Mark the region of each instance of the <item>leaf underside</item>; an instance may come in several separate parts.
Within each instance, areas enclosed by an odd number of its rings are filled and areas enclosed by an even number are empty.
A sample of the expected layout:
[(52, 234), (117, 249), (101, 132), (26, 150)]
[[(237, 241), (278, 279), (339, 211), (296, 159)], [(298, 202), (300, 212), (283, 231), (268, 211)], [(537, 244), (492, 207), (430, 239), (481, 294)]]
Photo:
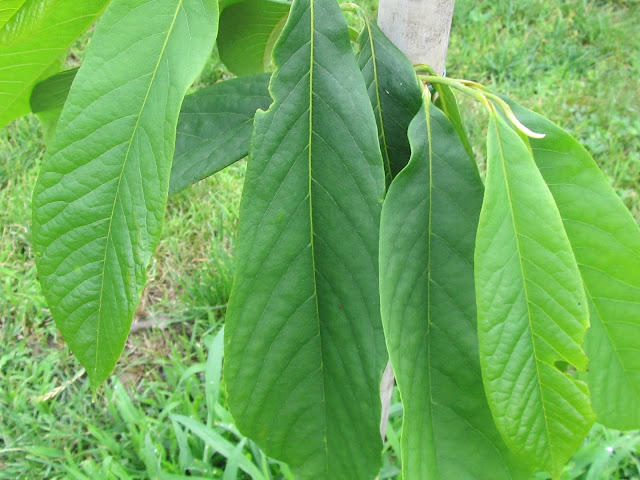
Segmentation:
[(230, 6), (223, 11), (220, 18), (220, 30), (218, 40), (218, 46), (221, 59), (227, 68), (237, 76), (262, 73), (270, 70), (271, 64), (271, 53), (274, 43), (282, 29), (288, 15), (290, 6), (284, 2), (268, 0), (246, 0)]
[[(54, 2), (47, 0), (26, 0), (18, 9), (13, 12), (7, 23), (0, 27), (0, 126), (30, 111), (29, 102), (31, 91), (37, 82), (59, 71), (67, 51), (75, 39), (90, 26), (94, 23), (109, 0), (97, 0), (89, 2), (78, 2), (74, 0), (62, 0)], [(0, 6), (0, 15), (2, 15), (4, 6)], [(14, 6), (18, 3), (11, 2)]]
[(39, 277), (54, 319), (72, 351), (87, 370), (94, 391), (110, 374), (123, 348), (145, 281), (145, 271), (158, 240), (166, 202), (177, 118), (184, 94), (206, 61), (214, 42), (218, 4), (213, 0), (113, 0), (97, 27), (83, 65), (78, 72), (62, 112), (57, 131), (35, 187), (33, 205), (33, 234)]
[(268, 90), (269, 74), (237, 78), (217, 83), (186, 96), (179, 116), (174, 157), (171, 173), (170, 195), (224, 168), (234, 162), (243, 158), (248, 154), (254, 116), (258, 109), (267, 109), (272, 102)]
[(503, 442), (494, 424), (485, 396), (479, 365), (473, 273), (474, 242), (483, 193), (482, 183), (450, 122), (428, 100), (409, 127), (409, 137), (412, 148), (411, 161), (392, 183), (384, 203), (381, 222), (380, 267), (381, 310), (388, 348), (403, 403), (402, 470), (404, 479), (443, 479), (476, 480), (481, 469), (483, 478), (500, 479), (528, 478), (529, 471), (518, 462)]
[(378, 301), (378, 225), (384, 189), (384, 173), (373, 112), (350, 43), (346, 22), (335, 0), (296, 0), (274, 52), (275, 72), (269, 87), (274, 101), (268, 112), (257, 113), (241, 205), (234, 284), (226, 316), (224, 373), (231, 411), (241, 432), (255, 440), (268, 455), (288, 462), (298, 479), (372, 479), (379, 471), (381, 450), (379, 382), (386, 358)]
[(501, 119), (495, 118), (490, 125), (488, 143), (488, 165), (485, 194), (476, 241), (475, 268), (480, 354), (484, 383), (494, 420), (507, 445), (525, 460), (557, 477), (594, 422), (587, 387), (557, 367), (557, 362), (565, 362), (580, 370), (586, 370), (587, 360), (581, 348), (588, 323), (587, 305), (579, 272), (558, 211), (529, 151), (517, 134)]
[(581, 273), (590, 307), (591, 327), (587, 334), (584, 348), (589, 358), (587, 381), (598, 422), (612, 428), (627, 430), (640, 428), (640, 228), (586, 150), (566, 132), (543, 117), (517, 105), (512, 105), (517, 116), (527, 126), (537, 132), (545, 134), (545, 139), (530, 139), (535, 160), (556, 202)]
[(407, 132), (409, 125), (420, 109), (422, 102), (422, 93), (411, 63), (384, 34), (375, 22), (367, 20), (358, 40), (360, 50), (358, 62), (362, 71), (376, 118), (379, 134), (379, 140), (385, 166), (388, 184), (406, 165), (411, 155)]

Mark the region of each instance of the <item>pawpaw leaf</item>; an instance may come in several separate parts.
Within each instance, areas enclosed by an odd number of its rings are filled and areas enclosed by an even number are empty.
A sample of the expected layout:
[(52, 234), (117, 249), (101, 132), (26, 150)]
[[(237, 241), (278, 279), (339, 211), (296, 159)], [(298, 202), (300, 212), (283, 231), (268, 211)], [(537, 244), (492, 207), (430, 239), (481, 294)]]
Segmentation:
[(410, 123), (414, 119), (422, 104), (422, 93), (412, 66), (406, 57), (384, 34), (374, 21), (366, 20), (364, 29), (358, 38), (360, 49), (358, 60), (376, 116), (379, 134), (379, 140), (384, 161), (388, 184), (407, 165), (411, 154), (407, 133)]
[(294, 0), (287, 23), (274, 50), (275, 71), (269, 88), (274, 101), (269, 110), (256, 115), (240, 213), (234, 283), (226, 315), (224, 376), (231, 411), (241, 432), (254, 440), (269, 456), (288, 462), (298, 479), (374, 478), (380, 468), (381, 456), (379, 383), (387, 359), (379, 311), (378, 284), (378, 227), (384, 188), (384, 172), (373, 111), (350, 42), (346, 22), (336, 0)]
[(79, 2), (75, 0), (62, 0), (54, 2), (47, 0), (26, 0), (17, 8), (18, 2), (10, 2), (6, 11), (4, 4), (0, 7), (0, 14), (15, 9), (4, 25), (0, 29), (0, 126), (4, 125), (15, 118), (30, 112), (30, 94), (35, 84), (59, 71), (67, 51), (75, 39), (95, 22), (107, 4), (109, 0), (96, 0), (88, 2)]
[(158, 241), (167, 197), (177, 118), (184, 95), (208, 58), (214, 42), (217, 22), (217, 1), (211, 0), (113, 0), (97, 27), (90, 46), (70, 91), (34, 191), (33, 208), (33, 239), (39, 276), (54, 319), (68, 345), (86, 369), (94, 392), (112, 371), (122, 350), (145, 283), (145, 271)]
[(598, 422), (611, 428), (628, 430), (640, 428), (640, 228), (586, 150), (566, 132), (545, 118), (518, 105), (512, 104), (515, 114), (526, 126), (539, 133), (545, 134), (544, 138), (530, 140), (534, 158), (556, 202), (580, 270), (589, 302), (591, 326), (584, 347), (589, 358), (587, 381)]
[(475, 236), (483, 195), (483, 186), (477, 171), (470, 163), (466, 152), (455, 130), (444, 114), (435, 108), (428, 97), (423, 107), (411, 124), (409, 131), (412, 153), (410, 162), (391, 184), (382, 210), (380, 250), (380, 286), (382, 318), (390, 357), (403, 404), (403, 422), (401, 455), (403, 477), (407, 479), (441, 479), (474, 480), (478, 478), (478, 469), (482, 469), (482, 479), (528, 479), (530, 472), (507, 448), (494, 424), (484, 391), (479, 362), (473, 265)]
[(586, 385), (558, 367), (563, 361), (583, 372), (587, 366), (587, 358), (581, 347), (588, 325), (588, 307), (578, 267), (554, 200), (534, 162), (531, 153), (515, 131), (500, 118), (494, 117), (489, 126), (486, 189), (478, 228), (475, 256), (475, 279), (477, 300), (480, 358), (486, 392), (495, 422), (507, 445), (524, 460), (556, 478), (588, 432), (594, 420)]

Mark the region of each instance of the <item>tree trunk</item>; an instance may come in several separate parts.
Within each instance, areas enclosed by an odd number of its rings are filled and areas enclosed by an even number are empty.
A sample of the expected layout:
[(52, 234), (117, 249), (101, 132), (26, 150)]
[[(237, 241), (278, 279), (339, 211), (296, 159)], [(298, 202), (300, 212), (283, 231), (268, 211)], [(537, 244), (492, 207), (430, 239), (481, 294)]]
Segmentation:
[(426, 64), (432, 67), (439, 74), (444, 72), (446, 55), (455, 0), (379, 0), (378, 23), (381, 29), (410, 60), (414, 64)]
[[(446, 55), (448, 45), (455, 0), (379, 0), (378, 23), (381, 29), (408, 58), (414, 64), (427, 64), (440, 74), (444, 74)], [(380, 390), (382, 409), (380, 431), (383, 441), (385, 437), (394, 382), (394, 376), (390, 361), (383, 374)]]

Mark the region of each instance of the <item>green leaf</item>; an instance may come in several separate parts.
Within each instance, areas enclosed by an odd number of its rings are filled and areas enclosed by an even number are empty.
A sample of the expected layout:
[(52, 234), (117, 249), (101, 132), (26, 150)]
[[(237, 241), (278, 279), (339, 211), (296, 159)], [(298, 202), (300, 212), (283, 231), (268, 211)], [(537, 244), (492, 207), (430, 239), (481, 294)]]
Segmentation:
[(225, 9), (220, 16), (220, 30), (218, 40), (218, 46), (221, 60), (230, 71), (238, 76), (254, 74), (265, 72), (271, 70), (271, 53), (276, 40), (280, 34), (288, 16), (290, 5), (284, 1), (264, 0), (244, 0)]
[(54, 135), (61, 112), (78, 69), (77, 68), (64, 71), (54, 75), (40, 82), (35, 85), (31, 94), (30, 103), (32, 112), (35, 113), (39, 120), (44, 134), (46, 144), (50, 145)]
[(515, 113), (522, 122), (535, 131), (547, 135), (542, 139), (531, 139), (534, 158), (557, 204), (581, 273), (590, 306), (591, 329), (587, 333), (585, 348), (589, 361), (587, 380), (598, 422), (611, 428), (628, 430), (640, 428), (640, 228), (586, 150), (566, 132), (543, 117), (517, 105), (512, 105)]
[(259, 109), (266, 109), (272, 101), (268, 91), (269, 74), (234, 79), (217, 83), (185, 97), (178, 122), (175, 151), (170, 183), (170, 193), (174, 193), (206, 177), (247, 156), (255, 112)]
[(411, 63), (384, 34), (373, 21), (365, 20), (365, 27), (358, 39), (360, 50), (358, 61), (367, 85), (369, 96), (375, 112), (379, 133), (379, 140), (383, 156), (388, 183), (405, 167), (411, 155), (407, 132), (409, 125), (421, 108), (422, 100), (422, 93)]
[(384, 172), (374, 117), (360, 70), (352, 53), (346, 22), (336, 0), (296, 0), (274, 53), (276, 68), (270, 88), (274, 101), (268, 112), (257, 113), (241, 205), (234, 284), (226, 317), (224, 374), (231, 411), (241, 432), (253, 439), (270, 456), (288, 462), (298, 479), (374, 478), (380, 466), (381, 441), (379, 431), (380, 407), (379, 384), (386, 357), (378, 300), (378, 225), (384, 189)]
[(474, 480), (478, 478), (478, 469), (482, 469), (483, 478), (499, 479), (528, 478), (528, 471), (519, 464), (507, 448), (496, 429), (485, 396), (479, 364), (473, 272), (474, 243), (483, 192), (482, 181), (468, 160), (465, 150), (451, 124), (427, 97), (426, 102), (410, 126), (409, 134), (412, 150), (411, 161), (392, 183), (383, 206), (380, 239), (380, 288), (382, 317), (390, 356), (403, 402), (404, 414), (402, 437), (402, 470), (404, 479), (439, 479)]
[(562, 361), (580, 370), (586, 369), (587, 361), (581, 346), (588, 324), (588, 310), (579, 271), (555, 203), (526, 146), (518, 136), (502, 119), (495, 117), (490, 124), (488, 142), (488, 165), (485, 195), (476, 239), (475, 268), (480, 354), (485, 389), (496, 425), (509, 447), (526, 461), (557, 478), (568, 460), (587, 434), (593, 421), (587, 387), (559, 368)]
[(96, 30), (84, 62), (77, 75), (59, 121), (59, 127), (44, 163), (34, 192), (33, 233), (39, 277), (53, 317), (72, 351), (87, 370), (94, 392), (111, 372), (123, 348), (145, 281), (145, 271), (158, 241), (166, 202), (177, 118), (184, 94), (207, 60), (215, 39), (217, 12), (217, 3), (213, 0), (113, 0)]
[(27, 0), (23, 4), (0, 30), (0, 126), (30, 111), (29, 104), (31, 90), (38, 81), (48, 77), (59, 70), (67, 50), (78, 36), (94, 23), (109, 0), (95, 0), (88, 2), (79, 2), (75, 0), (60, 0), (53, 2), (49, 0)]
[(3, 0), (0, 6), (0, 28), (2, 28), (15, 14), (25, 2), (27, 0)]
[(39, 113), (44, 111), (57, 109), (61, 110), (68, 96), (70, 89), (79, 68), (74, 68), (56, 74), (36, 84), (34, 87), (30, 97), (30, 105), (32, 113)]
[(450, 87), (441, 83), (435, 83), (434, 87), (438, 95), (434, 103), (439, 109), (443, 111), (451, 123), (455, 131), (463, 144), (465, 151), (469, 157), (475, 170), (479, 172), (474, 153), (465, 128), (459, 109), (458, 103), (454, 93)]

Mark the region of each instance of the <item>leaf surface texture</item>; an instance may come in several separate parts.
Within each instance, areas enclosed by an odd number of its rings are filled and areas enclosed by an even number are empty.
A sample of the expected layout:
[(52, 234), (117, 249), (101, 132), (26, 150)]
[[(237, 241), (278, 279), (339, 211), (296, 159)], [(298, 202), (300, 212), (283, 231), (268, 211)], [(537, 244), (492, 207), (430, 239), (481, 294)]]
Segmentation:
[(378, 300), (378, 226), (384, 187), (384, 174), (375, 121), (362, 76), (352, 53), (346, 22), (335, 0), (294, 0), (288, 21), (274, 50), (275, 73), (269, 86), (274, 102), (268, 111), (257, 113), (240, 213), (235, 276), (225, 327), (225, 378), (231, 411), (241, 432), (255, 440), (268, 455), (288, 462), (298, 479), (372, 479), (380, 468), (381, 441), (379, 431), (380, 404), (379, 384), (386, 357)]
[(591, 327), (587, 334), (585, 348), (589, 361), (587, 380), (598, 422), (611, 428), (628, 430), (640, 428), (640, 228), (586, 150), (566, 132), (543, 117), (522, 107), (514, 105), (514, 112), (523, 123), (535, 131), (547, 135), (542, 139), (530, 139), (534, 158), (556, 202), (581, 273), (590, 307)]
[(483, 478), (502, 479), (527, 478), (527, 469), (522, 467), (503, 442), (493, 422), (483, 387), (479, 363), (473, 271), (474, 242), (483, 193), (482, 183), (450, 122), (427, 98), (426, 103), (411, 124), (409, 134), (412, 150), (411, 161), (392, 183), (384, 203), (381, 222), (380, 263), (381, 312), (390, 356), (403, 402), (402, 469), (404, 479), (441, 479), (476, 480), (481, 469)]
[(197, 181), (202, 179), (247, 156), (255, 114), (258, 109), (267, 109), (272, 102), (268, 90), (269, 74), (237, 78), (217, 83), (186, 96), (178, 120), (176, 144), (170, 183), (170, 193), (174, 193)]
[(475, 268), (480, 356), (485, 387), (495, 422), (507, 445), (525, 460), (556, 478), (588, 432), (593, 420), (587, 386), (558, 368), (562, 361), (580, 370), (586, 370), (587, 359), (581, 347), (588, 324), (588, 309), (579, 271), (555, 203), (526, 146), (515, 132), (502, 119), (494, 118), (489, 126), (486, 190), (478, 228), (475, 258)]
[(210, 0), (113, 0), (99, 23), (83, 64), (78, 72), (62, 112), (56, 133), (34, 191), (33, 234), (39, 277), (54, 319), (71, 349), (87, 370), (94, 391), (111, 372), (123, 348), (145, 281), (145, 271), (158, 241), (166, 202), (177, 118), (185, 92), (206, 61), (214, 42), (217, 22), (217, 2)]

